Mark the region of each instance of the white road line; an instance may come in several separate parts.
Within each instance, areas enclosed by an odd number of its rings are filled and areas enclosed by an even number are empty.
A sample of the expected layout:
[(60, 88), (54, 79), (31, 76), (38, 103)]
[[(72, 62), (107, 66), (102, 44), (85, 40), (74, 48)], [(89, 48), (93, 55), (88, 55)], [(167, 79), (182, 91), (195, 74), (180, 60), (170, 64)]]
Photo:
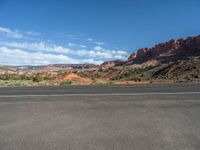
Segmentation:
[(92, 96), (135, 96), (152, 95), (187, 95), (196, 94), (200, 94), (200, 92), (170, 92), (162, 93), (164, 92), (160, 93), (151, 92), (147, 93), (113, 93), (97, 94), (53, 94), (37, 95), (0, 95), (0, 98), (9, 98), (26, 97), (61, 97), (65, 96), (65, 97), (82, 96), (89, 96), (87, 97)]

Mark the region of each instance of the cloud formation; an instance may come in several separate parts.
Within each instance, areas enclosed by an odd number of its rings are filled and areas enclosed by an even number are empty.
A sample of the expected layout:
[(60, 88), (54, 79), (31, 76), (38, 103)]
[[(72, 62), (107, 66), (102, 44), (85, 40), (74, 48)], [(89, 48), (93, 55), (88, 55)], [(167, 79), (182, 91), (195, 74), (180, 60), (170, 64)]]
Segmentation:
[(49, 54), (38, 52), (29, 52), (19, 49), (15, 49), (4, 47), (0, 47), (0, 54), (1, 52), (0, 59), (0, 63), (3, 65), (38, 65), (57, 64), (79, 64), (86, 63), (99, 64), (103, 62), (101, 61), (97, 61), (93, 59), (74, 59), (69, 57), (65, 55), (59, 54)]
[(0, 27), (0, 33), (5, 33), (5, 35), (11, 38), (24, 38), (24, 36), (20, 31), (16, 30), (15, 31), (8, 28)]
[[(39, 39), (35, 40), (31, 39), (28, 40), (24, 38), (26, 35), (33, 36), (40, 35), (39, 33), (30, 31), (28, 32), (22, 32), (17, 30), (13, 30), (6, 28), (0, 27), (0, 33), (0, 37), (5, 37), (0, 43), (0, 54), (1, 52), (0, 60), (0, 64), (19, 65), (36, 65), (59, 64), (71, 64), (90, 63), (99, 64), (103, 62), (108, 60), (119, 59), (125, 59), (128, 55), (127, 51), (120, 50), (116, 50), (108, 49), (103, 46), (103, 42), (101, 43), (96, 43), (97, 45), (93, 47), (86, 46), (86, 43), (82, 44), (78, 44), (70, 42), (65, 45), (58, 45), (53, 42), (49, 43), (49, 42), (39, 40)], [(95, 40), (89, 38), (88, 41), (95, 42)], [(18, 40), (22, 38), (24, 40)]]

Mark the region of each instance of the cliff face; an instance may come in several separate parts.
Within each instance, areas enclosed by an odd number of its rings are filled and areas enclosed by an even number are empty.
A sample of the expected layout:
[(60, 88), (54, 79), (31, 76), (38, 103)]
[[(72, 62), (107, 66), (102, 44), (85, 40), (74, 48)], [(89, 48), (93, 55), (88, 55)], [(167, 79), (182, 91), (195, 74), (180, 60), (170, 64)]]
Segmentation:
[(183, 59), (190, 56), (196, 56), (200, 55), (200, 34), (199, 36), (186, 38), (186, 39), (171, 40), (168, 42), (159, 44), (152, 48), (143, 48), (138, 50), (136, 54), (135, 53), (131, 54), (128, 60), (129, 63), (138, 64), (144, 63), (150, 60), (156, 60), (160, 62), (172, 61), (175, 60), (179, 59)]
[(109, 67), (114, 67), (119, 65), (123, 65), (124, 63), (124, 61), (120, 60), (116, 60), (114, 61), (109, 61), (105, 62), (100, 65), (102, 67), (111, 68)]
[(135, 60), (137, 56), (136, 53), (132, 53), (128, 58), (128, 62), (129, 61)]

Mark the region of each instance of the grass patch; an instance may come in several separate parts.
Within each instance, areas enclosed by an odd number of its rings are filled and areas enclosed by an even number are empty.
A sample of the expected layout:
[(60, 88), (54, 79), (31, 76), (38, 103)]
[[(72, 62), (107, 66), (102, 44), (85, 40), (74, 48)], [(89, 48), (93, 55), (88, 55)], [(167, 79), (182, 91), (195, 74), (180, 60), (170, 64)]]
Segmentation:
[(60, 85), (61, 86), (68, 86), (72, 84), (72, 81), (70, 80), (65, 80), (61, 82)]

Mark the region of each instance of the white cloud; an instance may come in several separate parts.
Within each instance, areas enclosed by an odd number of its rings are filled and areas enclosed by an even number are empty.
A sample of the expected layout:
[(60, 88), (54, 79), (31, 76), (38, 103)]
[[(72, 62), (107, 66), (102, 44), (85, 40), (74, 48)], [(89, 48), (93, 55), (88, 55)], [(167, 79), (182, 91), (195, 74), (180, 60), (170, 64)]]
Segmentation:
[(85, 48), (87, 47), (84, 45), (82, 45), (71, 43), (66, 44), (70, 47)]
[(20, 31), (16, 30), (15, 31), (8, 28), (0, 27), (0, 31), (1, 33), (5, 33), (8, 37), (15, 38), (25, 38), (25, 37)]
[(99, 46), (105, 45), (105, 42), (96, 41), (96, 40), (92, 38), (88, 38), (87, 40), (86, 38), (86, 41), (91, 42), (91, 43), (96, 45)]
[(70, 53), (71, 50), (67, 48), (65, 48), (61, 46), (52, 45), (48, 45), (41, 41), (42, 42), (26, 42), (22, 43), (18, 42), (0, 42), (0, 45), (11, 47), (25, 49), (37, 51), (41, 51), (55, 53), (66, 54)]
[(100, 46), (106, 44), (103, 42), (93, 42), (96, 44)]
[(53, 54), (47, 54), (39, 52), (33, 53), (21, 50), (22, 49), (13, 49), (5, 47), (0, 47), (0, 54), (1, 52), (0, 59), (0, 64), (13, 65), (38, 65), (57, 64), (71, 64), (86, 63), (90, 63), (99, 64), (103, 62), (101, 61), (97, 61), (93, 59), (81, 59), (83, 60), (78, 59), (74, 59), (67, 56), (61, 54), (57, 55)]
[(82, 48), (86, 48), (88, 46), (84, 45), (78, 45)]
[(89, 39), (87, 39), (85, 40), (91, 42), (95, 40), (91, 38), (87, 38)]
[[(42, 41), (31, 37), (38, 35), (42, 35), (41, 34), (33, 31), (23, 32), (17, 30), (13, 30), (6, 28), (0, 27), (0, 37), (3, 37), (0, 43), (0, 64), (6, 64), (29, 65), (35, 65), (63, 63), (68, 63), (66, 64), (75, 63), (92, 63), (99, 64), (103, 62), (103, 61), (119, 59), (126, 59), (128, 55), (127, 51), (120, 50), (116, 50), (108, 49), (103, 46), (105, 42), (98, 42), (91, 38), (86, 39), (89, 43), (85, 41), (87, 45), (72, 43), (68, 43), (66, 47), (54, 44), (53, 41)], [(92, 44), (94, 47), (90, 48)]]
[[(110, 59), (108, 60), (117, 59), (115, 58), (120, 59), (126, 59), (126, 58), (128, 54), (127, 52), (123, 52), (123, 53), (122, 55), (122, 51), (114, 51), (101, 48), (103, 49), (99, 50), (79, 50), (77, 51), (77, 55), (82, 56), (86, 56), (90, 58), (94, 58), (99, 59), (106, 60)], [(121, 56), (120, 58), (118, 57)]]
[(11, 32), (11, 30), (7, 28), (0, 27), (0, 32), (7, 32), (5, 33)]
[(73, 43), (68, 43), (68, 46), (73, 47), (77, 45)]
[(93, 49), (99, 51), (104, 49), (100, 46), (95, 46)]
[(90, 58), (100, 59), (104, 59), (102, 60), (107, 59), (112, 59), (113, 58), (112, 53), (108, 52), (104, 52), (89, 50), (78, 50), (77, 53), (77, 55), (82, 56), (86, 56)]
[(127, 57), (120, 55), (115, 55), (114, 58), (116, 59), (123, 60), (127, 58)]
[(32, 36), (36, 36), (40, 35), (40, 33), (32, 31), (28, 31), (27, 33), (26, 31), (26, 34)]
[(116, 55), (117, 56), (121, 55), (121, 58), (126, 58), (128, 54), (127, 53), (126, 51), (114, 50), (110, 50), (103, 48), (99, 46), (94, 47), (93, 50), (89, 50), (84, 49), (76, 50), (70, 49), (62, 46), (52, 45), (45, 44), (44, 42), (38, 42), (31, 43), (27, 42), (23, 43), (13, 42), (0, 42), (0, 45), (10, 47), (27, 50), (31, 50), (40, 52), (44, 52), (60, 54), (70, 55), (79, 56), (85, 58), (103, 59), (101, 60), (110, 59), (116, 59)]

